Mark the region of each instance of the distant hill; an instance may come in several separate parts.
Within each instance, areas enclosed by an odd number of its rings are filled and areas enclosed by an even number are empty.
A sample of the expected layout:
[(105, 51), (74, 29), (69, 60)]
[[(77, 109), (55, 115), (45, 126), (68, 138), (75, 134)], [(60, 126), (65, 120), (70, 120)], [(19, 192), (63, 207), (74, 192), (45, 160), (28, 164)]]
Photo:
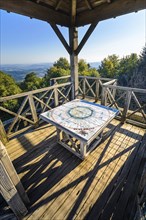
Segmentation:
[(54, 64), (52, 63), (46, 63), (44, 64), (33, 64), (29, 65), (17, 64), (12, 64), (2, 65), (0, 66), (0, 70), (10, 75), (17, 81), (21, 81), (25, 78), (26, 74), (30, 73), (31, 72), (35, 72), (39, 77), (43, 77), (45, 74), (47, 70), (48, 69)]
[[(53, 67), (53, 63), (45, 63), (43, 64), (29, 64), (31, 65), (27, 64), (28, 65), (24, 64), (12, 64), (2, 65), (0, 66), (0, 70), (12, 76), (17, 82), (19, 81), (23, 81), (26, 75), (27, 74), (31, 72), (34, 72), (38, 75), (36, 76), (42, 77), (44, 76), (48, 68), (49, 69), (52, 65)], [(94, 68), (98, 68), (100, 64), (100, 62), (89, 62), (90, 66)]]

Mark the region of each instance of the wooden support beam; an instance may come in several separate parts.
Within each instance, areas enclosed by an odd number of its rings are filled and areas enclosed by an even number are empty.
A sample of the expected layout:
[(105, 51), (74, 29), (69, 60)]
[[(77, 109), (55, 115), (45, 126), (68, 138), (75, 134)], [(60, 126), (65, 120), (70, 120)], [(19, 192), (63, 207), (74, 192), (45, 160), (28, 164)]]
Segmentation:
[(34, 18), (41, 20), (46, 21), (50, 23), (54, 22), (60, 25), (69, 26), (70, 22), (69, 20), (69, 16), (60, 12), (54, 10), (48, 7), (46, 7), (37, 3), (31, 2), (32, 1), (20, 0), (22, 1), (14, 0), (5, 0), (7, 1), (0, 0), (0, 8), (5, 10), (8, 11), (24, 15), (29, 17)]
[(76, 13), (77, 1), (75, 0), (71, 0), (71, 26), (74, 27), (75, 26), (76, 18)]
[(6, 144), (8, 142), (8, 138), (3, 124), (1, 120), (0, 121), (0, 140), (4, 143), (2, 144)]
[(31, 94), (27, 97), (29, 98), (29, 102), (32, 115), (32, 119), (33, 118), (35, 124), (37, 125), (37, 124), (39, 120), (37, 116), (36, 108), (35, 105), (34, 100), (32, 94)]
[(102, 4), (92, 10), (88, 11), (85, 11), (80, 14), (80, 16), (77, 16), (76, 23), (76, 25), (77, 27), (93, 23), (93, 22), (97, 22), (108, 19), (117, 17), (118, 16), (141, 10), (146, 8), (146, 1), (144, 0), (115, 0), (117, 1), (113, 1), (110, 3), (105, 6), (105, 4)]
[(18, 218), (18, 219), (27, 214), (27, 210), (24, 204), (25, 203), (29, 203), (29, 200), (21, 183), (19, 178), (11, 161), (8, 155), (5, 147), (0, 140), (0, 192), (14, 213)]
[(3, 165), (4, 165), (7, 172), (8, 173), (11, 180), (19, 193), (20, 196), (24, 203), (29, 203), (29, 200), (27, 195), (25, 191), (17, 174), (15, 169), (7, 152), (5, 147), (1, 141), (0, 142), (0, 159)]
[(78, 31), (76, 27), (71, 27), (73, 28), (69, 28), (69, 39), (71, 51), (70, 58), (71, 74), (71, 81), (73, 85), (71, 86), (73, 86), (72, 93), (72, 99), (76, 98), (78, 94), (78, 55), (75, 54), (75, 52), (78, 46)]
[(87, 6), (90, 10), (92, 10), (92, 6), (90, 2), (88, 1), (90, 0), (85, 0), (85, 2)]
[(58, 0), (56, 4), (55, 10), (58, 10), (62, 2), (62, 0)]
[(50, 24), (52, 28), (62, 43), (65, 48), (70, 55), (71, 53), (71, 48), (70, 47), (63, 36), (56, 24)]
[(92, 24), (91, 24), (83, 38), (80, 43), (75, 52), (76, 54), (77, 55), (78, 55), (85, 44), (94, 30), (96, 28), (97, 24), (98, 23), (94, 23)]

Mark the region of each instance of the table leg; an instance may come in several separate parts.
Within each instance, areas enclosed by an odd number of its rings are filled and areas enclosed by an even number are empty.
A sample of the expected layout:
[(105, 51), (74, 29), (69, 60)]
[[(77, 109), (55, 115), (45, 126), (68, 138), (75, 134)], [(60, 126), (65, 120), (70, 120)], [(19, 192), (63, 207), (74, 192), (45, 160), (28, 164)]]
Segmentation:
[(85, 143), (81, 142), (80, 145), (80, 151), (82, 159), (84, 159), (86, 155), (87, 151), (86, 153), (87, 149), (87, 145)]

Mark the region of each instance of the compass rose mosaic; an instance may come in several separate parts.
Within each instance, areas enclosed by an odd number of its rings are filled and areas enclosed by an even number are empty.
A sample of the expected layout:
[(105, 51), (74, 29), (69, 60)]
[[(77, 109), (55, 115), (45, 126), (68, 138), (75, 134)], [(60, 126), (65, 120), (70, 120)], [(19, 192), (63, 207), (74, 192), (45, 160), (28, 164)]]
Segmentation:
[(81, 100), (74, 100), (72, 101), (67, 103), (41, 114), (41, 118), (48, 121), (49, 122), (56, 126), (58, 126), (69, 131), (73, 134), (73, 133), (77, 136), (85, 140), (88, 140), (109, 121), (111, 121), (111, 118), (114, 118), (118, 111), (119, 110), (115, 109), (96, 104)]

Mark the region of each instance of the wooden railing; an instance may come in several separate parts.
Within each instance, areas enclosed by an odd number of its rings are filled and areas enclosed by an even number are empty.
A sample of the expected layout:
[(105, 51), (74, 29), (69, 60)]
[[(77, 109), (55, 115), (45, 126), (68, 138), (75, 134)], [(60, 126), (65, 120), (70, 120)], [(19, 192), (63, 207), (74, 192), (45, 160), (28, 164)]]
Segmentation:
[(50, 86), (54, 86), (52, 85), (62, 83), (71, 82), (71, 75), (67, 75), (67, 76), (58, 77), (52, 78), (50, 80)]
[[(54, 107), (62, 104), (71, 100), (71, 93), (72, 85), (69, 81), (68, 83), (60, 84), (44, 88), (23, 93), (5, 97), (1, 97), (0, 100), (0, 111), (1, 119), (4, 123), (0, 122), (0, 137), (5, 143), (7, 139), (19, 134), (29, 129), (33, 126), (38, 126), (39, 120), (39, 114), (45, 111), (49, 110)], [(16, 100), (18, 104), (18, 106), (16, 110), (11, 110), (7, 107), (6, 103), (12, 101), (12, 100)], [(9, 120), (5, 122), (4, 119), (6, 115), (11, 118)]]
[[(102, 78), (86, 76), (79, 76), (79, 84), (78, 93), (79, 97), (82, 97), (83, 99), (87, 98), (94, 99), (96, 101), (101, 100), (102, 90), (102, 86), (105, 85), (117, 85), (117, 79), (106, 78)], [(66, 82), (71, 80), (71, 76), (69, 75), (67, 76), (65, 76), (53, 78), (50, 79), (50, 84), (51, 86), (55, 84), (59, 84), (61, 82)]]
[(111, 107), (117, 108), (119, 110), (119, 114), (118, 118), (124, 123), (125, 121), (130, 123), (141, 127), (146, 128), (146, 89), (142, 89), (126, 87), (117, 86), (105, 84), (104, 86), (103, 84), (102, 97), (101, 104)]
[[(55, 84), (49, 87), (22, 93), (10, 96), (0, 98), (0, 115), (1, 119), (0, 124), (0, 139), (5, 143), (8, 139), (25, 131), (33, 126), (38, 126), (39, 122), (39, 114), (52, 108), (59, 105), (71, 100), (72, 87), (72, 83), (68, 82), (60, 84), (58, 84), (58, 80), (65, 80), (70, 78), (70, 76), (61, 77), (53, 78)], [(95, 101), (101, 101), (101, 104), (110, 106), (119, 109), (119, 114), (118, 118), (123, 122), (127, 121), (134, 124), (146, 128), (146, 90), (126, 87), (116, 86), (118, 80), (114, 79), (102, 78), (83, 76), (79, 76), (79, 97), (83, 98), (90, 98)], [(16, 100), (18, 104), (18, 108), (14, 110), (8, 108), (6, 104), (12, 100)], [(5, 122), (6, 115), (10, 119)]]
[(112, 85), (117, 85), (117, 81), (116, 79), (102, 78), (93, 77), (83, 76), (79, 76), (79, 97), (80, 95), (83, 99), (86, 98), (94, 99), (95, 101), (96, 102), (101, 99), (102, 91), (102, 89), (103, 85), (107, 85), (105, 84)]

